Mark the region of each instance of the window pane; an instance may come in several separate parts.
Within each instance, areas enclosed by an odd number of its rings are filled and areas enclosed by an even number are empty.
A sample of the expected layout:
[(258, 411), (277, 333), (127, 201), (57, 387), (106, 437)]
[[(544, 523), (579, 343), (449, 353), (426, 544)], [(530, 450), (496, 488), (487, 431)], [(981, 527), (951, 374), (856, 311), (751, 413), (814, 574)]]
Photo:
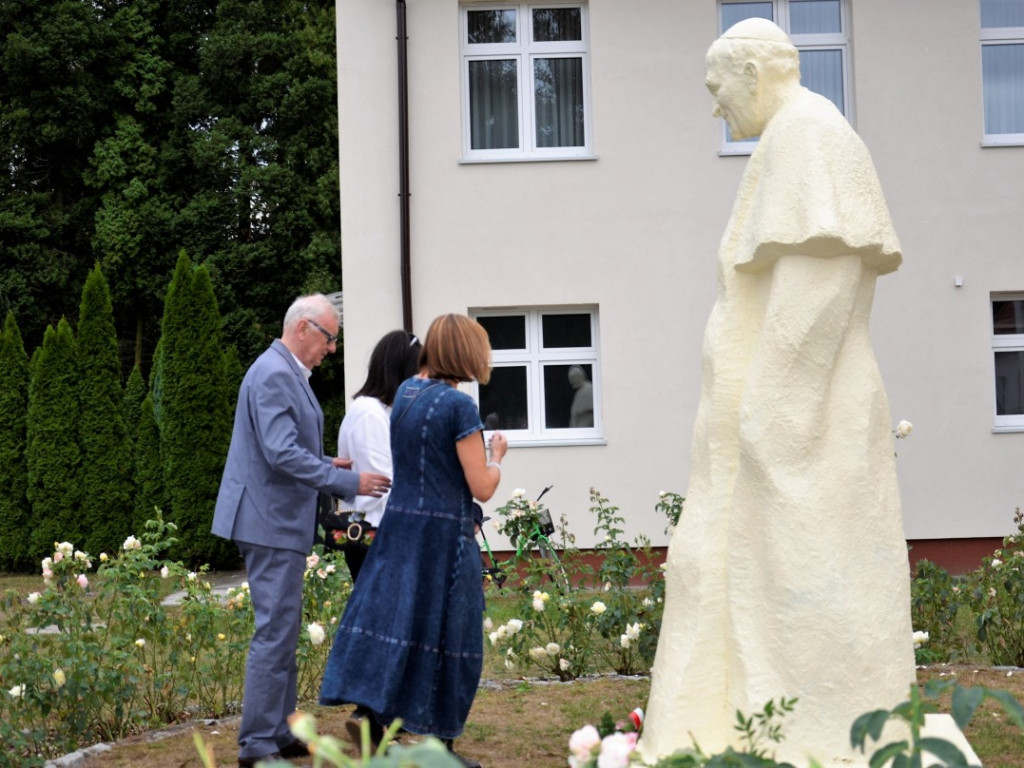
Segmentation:
[(516, 12), (513, 8), (507, 10), (470, 10), (467, 14), (467, 43), (474, 44), (516, 43)]
[(1024, 334), (1024, 300), (992, 300), (993, 333), (997, 335), (1002, 334)]
[(790, 35), (805, 34), (838, 33), (842, 32), (840, 6), (840, 0), (794, 0), (789, 4), (790, 16)]
[(527, 370), (525, 366), (504, 366), (492, 368), (489, 385), (479, 385), (480, 409), (480, 416), (486, 430), (500, 429), (505, 430), (522, 430), (529, 429), (527, 404)]
[(996, 415), (1011, 415), (1024, 413), (1024, 368), (1024, 352), (1017, 351), (995, 352)]
[(985, 129), (986, 134), (1024, 133), (1024, 44), (1010, 44), (1006, 45), (983, 45), (982, 50), (984, 115)]
[(520, 314), (511, 316), (486, 316), (476, 318), (479, 323), (488, 332), (491, 348), (495, 350), (526, 349), (526, 318)]
[(591, 347), (591, 315), (587, 313), (578, 314), (547, 314), (542, 316), (542, 347), (547, 348)]
[(513, 59), (469, 61), (469, 89), (471, 132), (471, 148), (476, 149), (492, 149), (515, 148), (519, 147), (518, 112), (518, 74), (517, 61)]
[(726, 30), (734, 24), (748, 18), (762, 18), (774, 21), (772, 2), (742, 2), (740, 3), (730, 3), (722, 4), (721, 9), (722, 32)]
[(841, 50), (800, 50), (801, 83), (811, 90), (824, 96), (834, 103), (839, 110), (845, 114), (844, 105), (842, 55)]
[(543, 372), (545, 424), (546, 429), (589, 428), (594, 426), (592, 377), (592, 366), (589, 364), (545, 365)]
[(533, 9), (533, 41), (538, 42), (575, 41), (582, 41), (582, 31), (581, 10), (577, 8), (559, 8), (555, 9)]
[(1024, 26), (1024, 0), (981, 0), (981, 27), (986, 28), (1011, 27)]
[(536, 143), (538, 147), (573, 147), (584, 146), (584, 123), (582, 58), (540, 58), (534, 60), (534, 73), (536, 128)]

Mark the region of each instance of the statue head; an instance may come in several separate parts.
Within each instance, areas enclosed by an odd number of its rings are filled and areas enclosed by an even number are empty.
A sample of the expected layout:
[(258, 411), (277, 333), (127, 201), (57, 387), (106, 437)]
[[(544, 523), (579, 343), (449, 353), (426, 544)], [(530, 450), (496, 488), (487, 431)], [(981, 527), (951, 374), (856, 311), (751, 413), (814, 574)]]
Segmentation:
[(712, 115), (726, 119), (733, 138), (740, 139), (758, 136), (784, 101), (799, 85), (799, 53), (786, 34), (773, 22), (759, 18), (750, 18), (733, 25), (712, 44), (706, 55), (706, 85), (714, 100)]

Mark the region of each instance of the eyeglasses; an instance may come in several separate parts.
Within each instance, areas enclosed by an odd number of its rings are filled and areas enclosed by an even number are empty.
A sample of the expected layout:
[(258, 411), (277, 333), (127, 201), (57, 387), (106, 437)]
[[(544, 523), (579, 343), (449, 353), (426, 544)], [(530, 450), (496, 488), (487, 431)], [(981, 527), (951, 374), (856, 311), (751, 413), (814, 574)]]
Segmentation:
[(307, 319), (307, 322), (322, 333), (325, 337), (328, 344), (334, 344), (338, 341), (339, 337), (338, 335), (329, 333), (327, 330), (311, 319)]

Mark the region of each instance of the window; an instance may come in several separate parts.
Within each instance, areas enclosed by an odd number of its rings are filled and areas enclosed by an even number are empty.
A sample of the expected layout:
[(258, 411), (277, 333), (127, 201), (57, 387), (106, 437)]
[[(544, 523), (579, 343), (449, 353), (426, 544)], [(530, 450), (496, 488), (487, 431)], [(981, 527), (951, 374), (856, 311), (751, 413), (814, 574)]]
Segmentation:
[[(849, 78), (849, 51), (846, 0), (763, 0), (752, 2), (720, 1), (720, 33), (743, 19), (758, 17), (773, 21), (785, 31), (799, 51), (802, 85), (830, 99), (847, 118), (851, 118)], [(724, 142), (722, 154), (745, 154), (752, 151), (758, 139), (734, 140), (729, 134), (728, 127), (723, 119)]]
[(465, 5), (461, 10), (461, 33), (463, 124), (463, 160), (482, 161), (591, 157), (586, 5), (561, 5)]
[(1024, 144), (1024, 0), (981, 0), (981, 39), (984, 121), (984, 145)]
[(492, 348), (492, 372), (489, 384), (477, 387), (480, 412), (486, 429), (500, 429), (515, 445), (535, 442), (544, 444), (601, 442), (600, 373), (598, 355), (597, 309), (570, 309), (488, 310), (475, 313), (475, 318), (487, 330)]
[(1024, 294), (994, 294), (991, 301), (993, 334), (992, 339), (995, 380), (995, 431), (1024, 431)]

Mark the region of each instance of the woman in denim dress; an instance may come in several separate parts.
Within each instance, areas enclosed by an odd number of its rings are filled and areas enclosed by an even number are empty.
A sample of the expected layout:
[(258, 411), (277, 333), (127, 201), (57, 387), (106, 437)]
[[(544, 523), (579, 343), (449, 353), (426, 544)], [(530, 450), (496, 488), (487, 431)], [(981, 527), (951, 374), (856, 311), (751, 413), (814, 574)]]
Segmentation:
[[(476, 402), (456, 388), (460, 382), (490, 380), (490, 347), (485, 329), (467, 316), (450, 314), (434, 319), (422, 349), (420, 373), (404, 382), (396, 394), (391, 417), (391, 442), (394, 476), (386, 512), (336, 633), (321, 688), (321, 705), (357, 704), (347, 729), (355, 737), (362, 716), (370, 719), (372, 741), (380, 742), (383, 727), (400, 717), (404, 731), (438, 737), (449, 746), (461, 734), (480, 680), (483, 656), (481, 560), (474, 532), (473, 499), (490, 500), (500, 480), (500, 463), (508, 447), (503, 434), (493, 433), (489, 458)], [(456, 754), (466, 766), (480, 764)]]

